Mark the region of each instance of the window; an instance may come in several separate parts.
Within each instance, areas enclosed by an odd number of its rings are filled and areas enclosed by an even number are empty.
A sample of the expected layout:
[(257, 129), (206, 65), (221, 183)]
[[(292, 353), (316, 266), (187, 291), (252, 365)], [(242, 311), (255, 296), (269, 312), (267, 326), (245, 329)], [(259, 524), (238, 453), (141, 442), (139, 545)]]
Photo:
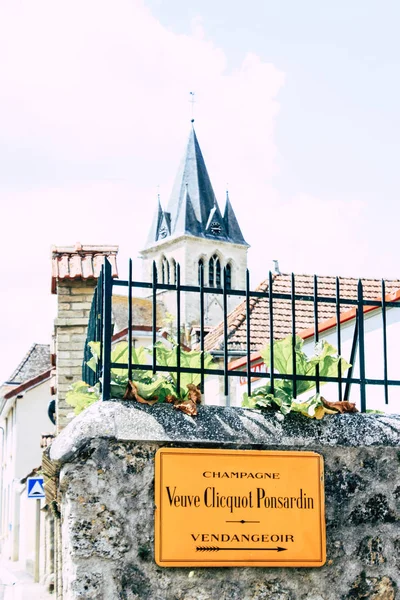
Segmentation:
[(226, 285), (227, 289), (231, 289), (232, 287), (232, 278), (231, 265), (229, 262), (226, 266), (226, 272), (225, 270), (226, 276)]
[(221, 267), (219, 259), (217, 257), (213, 257), (217, 260), (215, 260), (216, 274), (215, 280), (216, 282), (216, 287), (221, 287)]
[(209, 287), (221, 287), (221, 266), (219, 258), (217, 255), (213, 255), (209, 262)]
[(214, 261), (212, 257), (209, 261), (209, 286), (212, 287), (214, 286)]
[(172, 257), (171, 262), (171, 267), (172, 279), (171, 283), (176, 284), (177, 282), (177, 264), (176, 262)]
[(201, 272), (203, 272), (203, 283), (204, 281), (204, 263), (203, 259), (200, 259), (198, 262), (198, 283), (200, 286), (201, 280)]
[(161, 265), (162, 273), (162, 283), (165, 284), (169, 284), (170, 282), (170, 268), (168, 260), (164, 257), (163, 256)]

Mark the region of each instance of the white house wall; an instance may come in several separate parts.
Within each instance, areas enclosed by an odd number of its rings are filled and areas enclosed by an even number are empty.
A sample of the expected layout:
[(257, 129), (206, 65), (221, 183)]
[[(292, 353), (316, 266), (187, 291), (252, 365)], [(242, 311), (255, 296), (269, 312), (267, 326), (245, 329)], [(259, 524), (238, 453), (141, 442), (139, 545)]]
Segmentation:
[(49, 380), (26, 392), (24, 396), (18, 399), (17, 410), (17, 421), (16, 425), (17, 437), (16, 459), (15, 466), (15, 478), (20, 479), (24, 477), (35, 468), (41, 465), (42, 457), (42, 450), (40, 446), (41, 434), (53, 431), (54, 427), (47, 414), (47, 408), (51, 399), (49, 387)]
[[(384, 379), (383, 342), (382, 311), (378, 310), (364, 315), (366, 377), (372, 379)], [(388, 308), (386, 312), (387, 330), (388, 379), (400, 379), (400, 362), (399, 355), (400, 333), (400, 304), (398, 308)], [(389, 386), (389, 405), (385, 404), (384, 386), (366, 385), (367, 409), (395, 413), (400, 413), (400, 386)], [(341, 326), (342, 356), (349, 362), (353, 340), (355, 323), (355, 319)], [(245, 378), (241, 381), (235, 377), (230, 379), (230, 401), (232, 406), (241, 406), (243, 395), (247, 390), (247, 385)], [(328, 401), (338, 401), (338, 385), (334, 383), (321, 384), (321, 392)], [(209, 387), (206, 380), (206, 404), (219, 404), (225, 402), (224, 397), (215, 397), (216, 384)], [(320, 339), (325, 339), (337, 349), (337, 339), (336, 326), (330, 330), (320, 335)], [(360, 408), (360, 385), (352, 384), (349, 400), (356, 403), (357, 407)], [(314, 352), (314, 341), (312, 337), (304, 341), (304, 350), (310, 357)], [(359, 357), (357, 351), (352, 377), (359, 378)], [(269, 380), (259, 379), (251, 383), (252, 390), (264, 385)], [(345, 387), (343, 382), (343, 394)], [(306, 394), (311, 395), (312, 391)]]
[[(19, 555), (19, 559), (31, 575), (34, 575), (35, 557), (36, 529), (36, 503), (40, 501), (42, 509), (45, 504), (45, 500), (27, 499), (27, 491), (25, 485), (21, 491), (20, 502), (20, 518)], [(43, 577), (45, 570), (45, 512), (40, 512), (40, 558), (39, 562), (40, 570), (40, 578)]]
[[(2, 416), (1, 425), (6, 432), (5, 445), (5, 450), (2, 457), (2, 525), (1, 529), (2, 545), (2, 554), (15, 560), (19, 558), (19, 548), (21, 541), (21, 536), (31, 535), (25, 528), (21, 531), (20, 524), (23, 519), (20, 509), (20, 480), (26, 477), (33, 469), (41, 466), (42, 452), (40, 445), (42, 433), (53, 431), (54, 427), (48, 418), (47, 409), (50, 398), (49, 380), (48, 380), (25, 392), (19, 397), (15, 397), (8, 401)], [(10, 416), (6, 425), (5, 416)], [(13, 426), (11, 426), (11, 414)], [(34, 528), (34, 523), (30, 524)]]

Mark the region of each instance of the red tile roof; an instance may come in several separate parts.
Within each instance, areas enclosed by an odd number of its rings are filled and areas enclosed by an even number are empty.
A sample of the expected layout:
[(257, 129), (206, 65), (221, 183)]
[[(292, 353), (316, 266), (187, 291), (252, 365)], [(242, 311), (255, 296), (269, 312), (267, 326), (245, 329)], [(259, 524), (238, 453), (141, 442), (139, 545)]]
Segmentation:
[[(269, 299), (265, 298), (251, 298), (250, 309), (251, 353), (258, 352), (269, 342)], [(246, 352), (246, 306), (244, 300), (228, 315), (228, 349)], [(281, 339), (292, 334), (291, 299), (273, 299), (274, 328), (274, 339)], [(296, 332), (314, 328), (314, 302), (299, 300), (295, 303)], [(220, 350), (224, 348), (223, 323), (221, 323), (205, 337), (205, 350)], [(295, 295), (313, 296), (314, 277), (310, 275), (295, 275)], [(331, 276), (319, 276), (318, 281), (318, 296), (336, 298), (336, 278)], [(340, 286), (340, 295), (342, 299), (357, 299), (357, 292), (358, 278), (339, 278)], [(381, 294), (381, 280), (369, 279), (362, 279), (363, 285), (364, 299), (373, 300), (380, 298)], [(291, 275), (285, 274), (274, 275), (273, 292), (279, 294), (291, 294)], [(324, 321), (335, 316), (336, 310), (336, 304), (319, 302), (318, 307), (318, 322)], [(400, 289), (400, 280), (390, 280), (386, 282), (386, 294), (392, 294)], [(260, 284), (256, 291), (268, 292), (268, 279)], [(341, 312), (349, 311), (355, 305), (341, 304)]]
[(56, 283), (60, 280), (81, 280), (98, 279), (105, 257), (109, 258), (112, 268), (112, 277), (118, 277), (117, 264), (117, 260), (118, 246), (103, 246), (83, 245), (78, 243), (74, 246), (60, 247), (52, 246), (52, 282), (51, 289), (52, 293), (56, 293)]

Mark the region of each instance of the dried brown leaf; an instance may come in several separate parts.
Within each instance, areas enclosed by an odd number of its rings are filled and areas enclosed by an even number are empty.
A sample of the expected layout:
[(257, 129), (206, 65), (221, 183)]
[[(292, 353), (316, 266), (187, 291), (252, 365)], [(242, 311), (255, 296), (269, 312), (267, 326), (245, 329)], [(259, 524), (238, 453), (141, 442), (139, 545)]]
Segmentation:
[(173, 406), (178, 410), (179, 410), (190, 416), (195, 416), (198, 414), (197, 411), (197, 407), (196, 403), (192, 400), (187, 400), (189, 401), (182, 402)]
[(170, 394), (166, 396), (165, 399), (166, 402), (171, 404), (176, 405), (180, 403), (180, 400), (175, 396), (171, 394)]
[(136, 399), (137, 388), (135, 387), (134, 387), (133, 383), (129, 380), (127, 384), (126, 389), (124, 394), (123, 399), (126, 400)]
[(327, 408), (327, 407), (321, 405), (316, 408), (314, 415), (314, 419), (321, 420), (324, 416), (325, 414), (332, 415), (338, 414), (336, 410), (332, 410)]
[(189, 391), (188, 395), (190, 400), (197, 404), (201, 404), (201, 392), (198, 386), (197, 386), (193, 384), (187, 384), (187, 387)]
[(347, 401), (329, 402), (325, 398), (321, 397), (322, 402), (326, 408), (335, 410), (340, 413), (354, 413), (358, 412), (355, 404)]
[(157, 402), (157, 398), (151, 400), (147, 400), (141, 397), (138, 392), (138, 389), (135, 383), (129, 380), (127, 386), (125, 393), (123, 398), (127, 400), (133, 399), (139, 402), (140, 403), (149, 405), (153, 405)]

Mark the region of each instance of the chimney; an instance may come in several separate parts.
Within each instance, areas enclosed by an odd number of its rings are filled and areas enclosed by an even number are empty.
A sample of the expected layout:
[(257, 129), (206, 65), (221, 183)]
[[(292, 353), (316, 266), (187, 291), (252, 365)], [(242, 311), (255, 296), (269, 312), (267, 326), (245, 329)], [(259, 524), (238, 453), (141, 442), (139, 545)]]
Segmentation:
[(278, 275), (280, 275), (279, 263), (278, 260), (275, 259), (271, 262), (273, 262), (273, 274)]
[(100, 246), (84, 245), (78, 243), (74, 246), (52, 247), (52, 278), (51, 289), (52, 293), (57, 295), (57, 317), (54, 323), (55, 351), (57, 359), (56, 374), (56, 419), (57, 433), (69, 423), (68, 415), (74, 409), (65, 402), (66, 394), (72, 383), (81, 379), (82, 375), (82, 365), (88, 320), (95, 287), (105, 258), (111, 261), (113, 277), (117, 277), (117, 260), (118, 246)]

